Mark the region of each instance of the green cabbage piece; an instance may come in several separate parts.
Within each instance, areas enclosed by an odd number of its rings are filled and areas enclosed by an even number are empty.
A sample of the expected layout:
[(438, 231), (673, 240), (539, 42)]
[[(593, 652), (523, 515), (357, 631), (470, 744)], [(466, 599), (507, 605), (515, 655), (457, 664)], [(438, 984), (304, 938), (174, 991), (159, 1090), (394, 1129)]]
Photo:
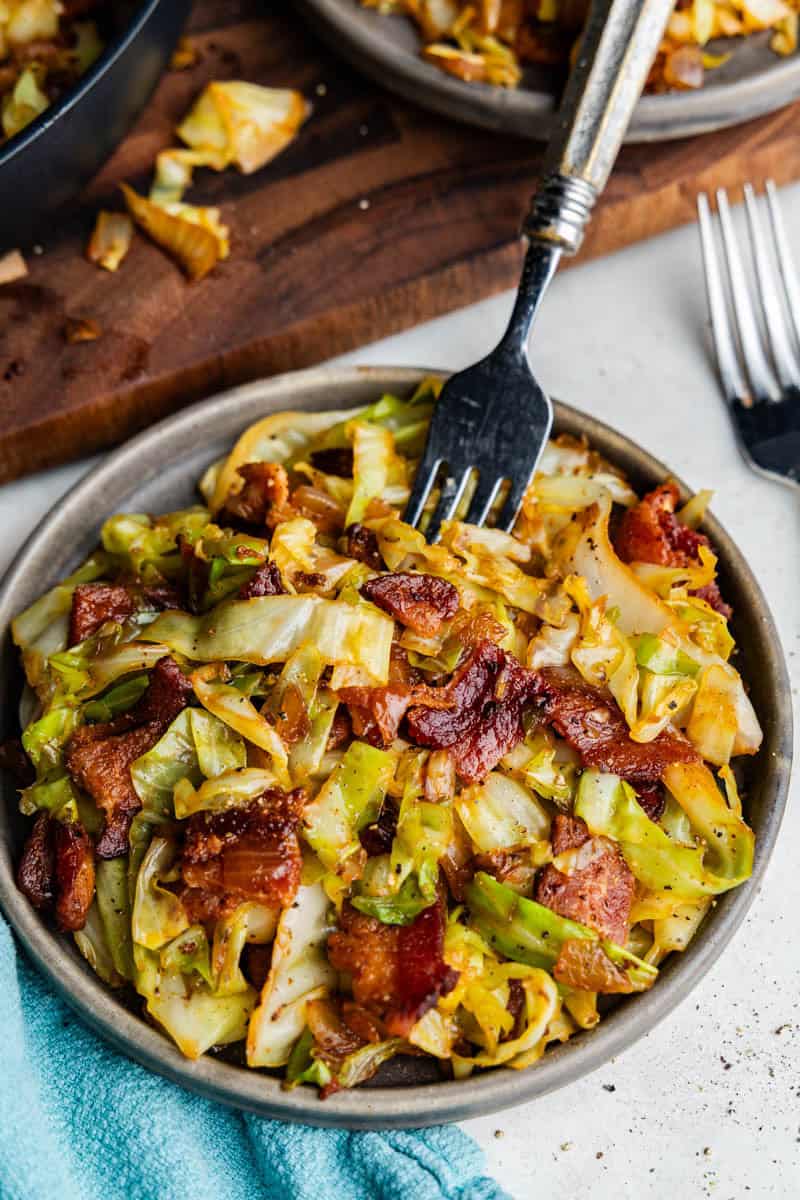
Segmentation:
[(521, 845), (530, 845), (549, 837), (550, 816), (526, 786), (496, 771), (489, 773), (482, 783), (462, 789), (455, 801), (455, 808), (472, 841), (481, 853)]
[[(655, 891), (667, 890), (688, 898), (719, 894), (743, 882), (752, 873), (753, 834), (739, 817), (728, 808), (707, 768), (701, 767), (701, 772), (710, 779), (712, 793), (688, 787), (675, 797), (681, 806), (690, 805), (689, 817), (693, 832), (700, 840), (685, 844), (674, 841), (662, 826), (651, 821), (639, 803), (631, 786), (616, 776), (589, 769), (581, 775), (574, 812), (585, 820), (592, 834), (606, 836), (616, 840), (634, 875), (648, 888)], [(672, 791), (671, 783), (688, 777), (685, 771), (674, 773), (671, 766), (665, 773), (665, 785)]]
[(371, 605), (354, 606), (309, 595), (282, 595), (227, 602), (208, 614), (195, 616), (174, 612), (163, 613), (145, 632), (146, 638), (165, 643), (173, 651), (199, 662), (230, 661), (249, 662), (262, 665), (285, 661), (304, 643), (313, 643), (326, 664), (361, 667), (378, 685), (388, 680), (390, 650), (394, 627), (392, 620)]
[(149, 673), (143, 672), (125, 679), (112, 687), (102, 695), (84, 705), (82, 711), (84, 719), (90, 722), (104, 723), (131, 709), (148, 689)]
[(305, 809), (303, 816), (303, 835), (328, 871), (339, 873), (349, 857), (361, 848), (358, 835), (363, 828), (376, 820), (394, 771), (395, 757), (390, 753), (357, 741), (352, 743), (315, 798)]
[(170, 974), (179, 973), (185, 975), (196, 974), (213, 990), (214, 981), (211, 968), (211, 953), (206, 932), (202, 925), (192, 925), (187, 928), (161, 949), (159, 956), (160, 966)]
[(415, 874), (408, 875), (398, 890), (394, 884), (390, 855), (378, 855), (369, 859), (362, 878), (355, 884), (351, 902), (356, 909), (379, 920), (383, 923), (393, 925), (407, 925), (412, 923), (421, 912), (431, 905), (431, 898), (422, 894)]
[(635, 640), (637, 664), (658, 675), (675, 676), (696, 676), (700, 668), (699, 664), (679, 648), (652, 634), (642, 634)]
[(500, 953), (510, 960), (549, 970), (555, 964), (564, 942), (569, 939), (581, 939), (599, 942), (612, 961), (624, 968), (635, 991), (644, 990), (650, 987), (657, 976), (657, 969), (638, 959), (623, 948), (601, 938), (597, 932), (583, 925), (560, 916), (548, 908), (520, 895), (485, 872), (478, 872), (466, 891), (466, 899), (473, 923), (481, 935)]
[(98, 860), (96, 864), (96, 901), (114, 968), (121, 978), (131, 980), (134, 974), (131, 926), (131, 908), (128, 889), (128, 857), (106, 860)]
[(179, 535), (193, 542), (209, 524), (212, 517), (207, 509), (197, 506), (189, 509), (170, 513), (154, 518), (147, 515), (126, 513), (113, 516), (104, 523), (101, 532), (101, 540), (104, 550), (113, 557), (119, 571), (133, 574), (147, 582), (154, 582), (161, 578), (177, 578), (183, 572), (183, 562), (177, 542)]
[(260, 1002), (251, 1019), (247, 1043), (247, 1064), (252, 1067), (274, 1067), (286, 1065), (292, 1050), (305, 1028), (308, 1002), (326, 996), (336, 986), (337, 977), (328, 960), (326, 950), (327, 938), (332, 931), (331, 906), (321, 883), (300, 887), (293, 903), (282, 912), (275, 938), (270, 973), (263, 990)]

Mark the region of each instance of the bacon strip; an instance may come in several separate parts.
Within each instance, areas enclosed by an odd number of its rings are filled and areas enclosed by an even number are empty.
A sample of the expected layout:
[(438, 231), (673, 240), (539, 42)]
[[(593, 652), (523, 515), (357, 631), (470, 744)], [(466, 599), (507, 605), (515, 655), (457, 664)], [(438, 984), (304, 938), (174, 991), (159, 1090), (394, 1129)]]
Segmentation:
[(459, 775), (470, 783), (485, 777), (508, 751), (524, 736), (522, 718), (524, 710), (532, 701), (537, 687), (535, 674), (520, 665), (517, 660), (489, 640), (480, 642), (467, 660), (444, 688), (434, 689), (449, 700), (450, 708), (434, 709), (425, 702), (409, 711), (406, 725), (410, 735), (417, 744), (434, 748), (449, 748)]
[(214, 897), (256, 900), (269, 905), (284, 907), (292, 902), (300, 882), (302, 858), (297, 832), (306, 792), (299, 788), (288, 794), (274, 788), (246, 807), (213, 814), (199, 813), (189, 818), (182, 858), (182, 879), (187, 888), (199, 890)]
[(179, 606), (179, 595), (171, 585), (141, 586), (134, 582), (130, 584), (112, 584), (94, 583), (78, 584), (73, 592), (68, 639), (68, 646), (76, 645), (94, 635), (106, 621), (121, 623), (138, 611), (157, 610)]
[(558, 854), (586, 846), (590, 856), (586, 866), (579, 867), (567, 876), (549, 863), (537, 875), (534, 896), (537, 901), (562, 916), (588, 926), (613, 941), (623, 945), (627, 939), (630, 912), (635, 890), (635, 879), (618, 847), (607, 839), (591, 839), (585, 823), (579, 818), (556, 815), (551, 836), (554, 852)]
[(446, 580), (422, 573), (392, 573), (375, 577), (363, 584), (360, 590), (361, 595), (422, 636), (429, 637), (438, 633), (443, 623), (454, 616), (459, 606), (459, 594), (455, 586)]
[(394, 1036), (406, 1036), (416, 1021), (454, 987), (458, 976), (443, 960), (445, 916), (443, 903), (438, 902), (425, 910), (409, 926), (384, 925), (376, 919), (357, 912), (348, 905), (344, 907), (340, 921), (340, 929), (328, 938), (328, 957), (335, 970), (350, 973), (354, 998), (358, 1004), (376, 1008), (382, 1016), (388, 1033)]
[(54, 909), (58, 926), (63, 931), (74, 931), (83, 928), (94, 894), (95, 875), (93, 846), (90, 838), (80, 822), (64, 822), (53, 819), (45, 812), (40, 812), (26, 841), (17, 872), (17, 884), (35, 908), (45, 911)]
[(99, 858), (120, 857), (128, 852), (128, 834), (133, 817), (142, 806), (131, 779), (130, 768), (135, 759), (152, 748), (188, 701), (192, 688), (173, 659), (166, 655), (153, 667), (147, 690), (131, 710), (107, 723), (83, 726), (74, 733), (67, 748), (66, 761), (67, 769), (76, 785), (89, 794), (106, 816), (105, 827), (97, 843), (96, 852)]
[(534, 673), (533, 695), (539, 703), (541, 716), (578, 751), (584, 765), (619, 775), (635, 786), (659, 781), (666, 767), (672, 763), (695, 762), (699, 757), (690, 742), (675, 731), (665, 730), (649, 743), (634, 742), (623, 714), (610, 693), (586, 683), (575, 669), (563, 667), (545, 667)]
[[(699, 565), (699, 547), (710, 547), (710, 541), (706, 536), (682, 524), (674, 514), (681, 495), (674, 481), (668, 481), (649, 493), (636, 505), (625, 512), (614, 540), (615, 550), (620, 559), (626, 563), (641, 562), (677, 568)], [(704, 600), (727, 619), (732, 615), (732, 610), (723, 600), (718, 585), (714, 582), (690, 593)]]

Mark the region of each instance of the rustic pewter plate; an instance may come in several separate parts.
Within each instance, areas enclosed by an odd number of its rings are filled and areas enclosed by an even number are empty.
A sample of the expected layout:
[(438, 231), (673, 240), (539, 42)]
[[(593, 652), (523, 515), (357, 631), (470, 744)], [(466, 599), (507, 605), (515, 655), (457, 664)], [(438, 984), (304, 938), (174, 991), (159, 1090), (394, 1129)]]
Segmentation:
[[(492, 1112), (534, 1098), (581, 1077), (631, 1045), (671, 1011), (709, 969), (741, 923), (755, 895), (775, 841), (785, 805), (791, 754), (791, 711), (787, 673), (772, 618), (751, 570), (724, 530), (711, 518), (703, 525), (718, 549), (723, 590), (735, 609), (734, 632), (741, 649), (741, 667), (764, 730), (764, 747), (748, 768), (747, 815), (758, 836), (754, 875), (747, 884), (721, 898), (687, 952), (667, 962), (653, 991), (623, 1001), (594, 1029), (547, 1053), (542, 1062), (522, 1072), (501, 1069), (478, 1074), (463, 1082), (437, 1082), (436, 1064), (411, 1058), (388, 1063), (373, 1085), (320, 1102), (313, 1088), (283, 1091), (277, 1078), (210, 1056), (191, 1063), (170, 1042), (105, 987), (77, 954), (71, 941), (54, 933), (16, 889), (13, 870), (24, 832), (10, 779), (3, 778), (4, 797), (0, 805), (0, 904), (34, 962), (64, 999), (106, 1040), (147, 1067), (206, 1096), (267, 1116), (321, 1125), (366, 1129), (428, 1125)], [(368, 404), (385, 390), (408, 393), (427, 372), (409, 369), (331, 369), (319, 368), (241, 387), (188, 409), (151, 428), (108, 457), (58, 503), (26, 543), (0, 591), (0, 672), (2, 737), (16, 731), (21, 679), (8, 629), (11, 618), (91, 552), (103, 517), (119, 510), (164, 511), (187, 505), (206, 465), (227, 451), (243, 427), (269, 412), (292, 408), (318, 410)], [(650, 488), (668, 475), (667, 468), (617, 432), (569, 407), (555, 405), (556, 430), (587, 435), (594, 446), (623, 469), (637, 488)]]
[[(298, 6), (324, 40), (363, 73), (410, 101), (466, 123), (544, 141), (550, 136), (564, 72), (533, 66), (526, 69), (522, 84), (514, 90), (460, 81), (420, 58), (420, 40), (412, 22), (403, 15), (390, 16), (361, 6), (360, 0), (297, 0)], [(785, 106), (800, 95), (800, 52), (783, 59), (769, 50), (769, 33), (715, 43), (708, 48), (716, 52), (732, 51), (729, 61), (709, 74), (706, 86), (698, 90), (644, 96), (636, 107), (625, 141), (648, 142), (689, 136), (739, 124)]]

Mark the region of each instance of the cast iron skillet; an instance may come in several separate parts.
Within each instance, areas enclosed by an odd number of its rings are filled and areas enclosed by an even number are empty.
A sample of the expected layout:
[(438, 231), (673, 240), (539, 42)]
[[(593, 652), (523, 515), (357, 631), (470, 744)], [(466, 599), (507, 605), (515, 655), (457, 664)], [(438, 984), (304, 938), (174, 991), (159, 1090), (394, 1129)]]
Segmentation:
[[(785, 664), (768, 606), (746, 561), (717, 522), (709, 517), (702, 524), (718, 550), (722, 589), (735, 611), (733, 631), (741, 651), (740, 667), (764, 730), (764, 747), (747, 766), (747, 817), (757, 835), (754, 875), (745, 885), (721, 897), (687, 951), (668, 960), (651, 992), (625, 999), (593, 1029), (548, 1052), (541, 1062), (522, 1072), (501, 1068), (458, 1082), (438, 1082), (435, 1062), (409, 1057), (385, 1064), (373, 1086), (340, 1093), (323, 1102), (310, 1086), (284, 1092), (277, 1077), (208, 1055), (194, 1063), (185, 1059), (168, 1039), (122, 1003), (83, 962), (70, 939), (55, 934), (16, 888), (13, 870), (27, 825), (18, 814), (14, 787), (6, 775), (0, 783), (0, 904), (34, 962), (64, 999), (107, 1041), (149, 1068), (206, 1096), (267, 1116), (314, 1124), (365, 1129), (428, 1125), (476, 1116), (529, 1100), (579, 1078), (624, 1050), (666, 1016), (705, 974), (740, 925), (756, 893), (776, 838), (785, 804), (791, 753), (791, 702)], [(22, 549), (0, 592), (0, 738), (18, 730), (17, 711), (21, 680), (7, 625), (14, 616), (70, 570), (96, 546), (101, 519), (117, 510), (161, 512), (196, 502), (195, 484), (208, 464), (227, 452), (244, 427), (273, 411), (341, 409), (372, 403), (384, 390), (406, 395), (429, 372), (394, 368), (318, 368), (244, 386), (189, 408), (146, 431), (109, 456), (57, 504)], [(609, 427), (565, 405), (555, 404), (555, 431), (587, 436), (593, 446), (621, 467), (639, 491), (653, 487), (670, 474), (665, 466)]]
[(117, 146), (148, 99), (168, 61), (192, 4), (190, 0), (145, 0), (139, 3), (123, 0), (113, 6), (111, 39), (100, 58), (73, 88), (21, 132), (0, 146), (0, 252), (18, 246), (24, 246), (41, 234), (61, 206), (79, 192)]

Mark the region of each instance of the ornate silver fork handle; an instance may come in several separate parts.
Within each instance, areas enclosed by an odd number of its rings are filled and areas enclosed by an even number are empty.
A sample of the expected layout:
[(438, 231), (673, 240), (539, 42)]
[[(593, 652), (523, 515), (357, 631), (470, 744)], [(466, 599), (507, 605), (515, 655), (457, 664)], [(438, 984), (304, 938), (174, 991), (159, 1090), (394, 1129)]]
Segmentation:
[(542, 298), (562, 255), (576, 253), (597, 197), (606, 182), (675, 0), (594, 0), (559, 113), (556, 131), (548, 148), (542, 179), (522, 229), (529, 243), (511, 319), (498, 347), (479, 363), (451, 377), (442, 392), (432, 418), (427, 444), (420, 462), (405, 515), (407, 522), (417, 524), (442, 466), (446, 468), (439, 499), (425, 532), (430, 542), (437, 538), (442, 521), (452, 517), (475, 470), (479, 475), (466, 516), (468, 522), (483, 524), (504, 483), (509, 487), (497, 524), (510, 531), (550, 430), (553, 415), (550, 402), (532, 374), (527, 355), (528, 335)]

